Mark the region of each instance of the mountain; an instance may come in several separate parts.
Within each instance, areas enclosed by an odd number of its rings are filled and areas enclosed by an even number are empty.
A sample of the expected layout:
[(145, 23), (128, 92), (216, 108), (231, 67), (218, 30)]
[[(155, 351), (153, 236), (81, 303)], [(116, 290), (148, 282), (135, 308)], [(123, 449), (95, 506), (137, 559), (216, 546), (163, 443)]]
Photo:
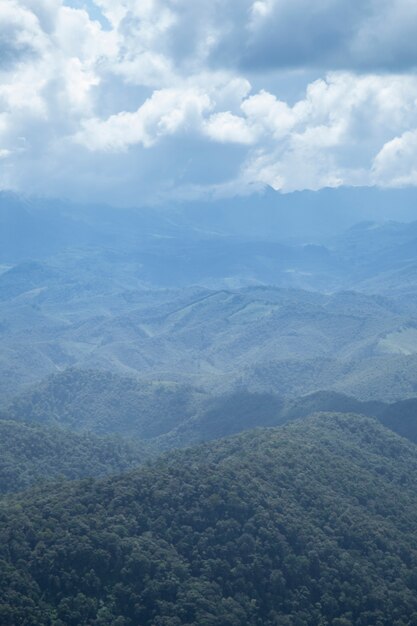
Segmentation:
[(59, 426), (76, 432), (87, 431), (99, 434), (118, 434), (145, 440), (164, 434), (192, 415), (204, 395), (195, 389), (170, 382), (142, 382), (130, 377), (123, 377), (109, 372), (70, 369), (51, 377), (31, 391), (18, 397), (3, 411), (4, 415), (14, 420)]
[(210, 231), (238, 234), (245, 237), (256, 235), (259, 239), (284, 238), (315, 242), (336, 236), (360, 222), (385, 222), (390, 221), (411, 222), (417, 220), (417, 192), (414, 188), (392, 189), (385, 189), (366, 187), (351, 187), (325, 188), (318, 191), (298, 191), (286, 194), (274, 191), (270, 186), (258, 193), (242, 197), (221, 198), (177, 203), (175, 207), (177, 215), (187, 216), (189, 223), (197, 223)]
[(209, 393), (199, 388), (171, 382), (156, 381), (150, 382), (98, 370), (79, 370), (71, 368), (48, 379), (33, 389), (17, 397), (0, 411), (0, 417), (21, 423), (54, 426), (76, 433), (88, 432), (103, 435), (114, 434), (152, 444), (153, 451), (184, 447), (209, 440), (216, 439), (259, 427), (276, 426), (320, 412), (354, 413), (374, 417), (390, 429), (417, 443), (417, 398), (389, 403), (375, 400), (365, 401), (334, 391), (321, 391), (296, 397), (285, 397), (276, 392), (251, 391), (244, 385), (223, 393), (213, 390)]
[(150, 457), (151, 451), (143, 444), (110, 437), (101, 437), (91, 434), (78, 434), (54, 427), (48, 427), (35, 424), (25, 424), (14, 421), (0, 420), (0, 494), (24, 490), (33, 485), (59, 479), (78, 479), (88, 476), (100, 476), (122, 472), (139, 465)]
[(184, 287), (197, 284), (215, 288), (267, 284), (317, 290), (358, 289), (364, 281), (374, 281), (376, 290), (384, 292), (382, 277), (386, 273), (403, 271), (414, 260), (417, 231), (416, 191), (410, 190), (344, 189), (326, 189), (319, 192), (299, 192), (281, 195), (270, 188), (261, 193), (245, 197), (127, 209), (104, 206), (83, 206), (57, 200), (24, 198), (8, 193), (0, 193), (0, 264), (6, 269), (31, 261), (47, 264), (46, 272), (58, 265), (72, 265), (74, 279), (85, 273), (80, 262), (75, 274), (74, 259), (85, 257), (96, 265), (96, 277), (103, 277), (100, 269), (139, 283), (148, 287)]
[(315, 413), (328, 412), (349, 414), (353, 413), (375, 418), (386, 427), (417, 444), (417, 398), (391, 403), (386, 403), (379, 401), (361, 401), (347, 395), (330, 391), (322, 391), (292, 399), (286, 399), (271, 393), (251, 393), (243, 389), (227, 394), (208, 398), (191, 418), (184, 421), (170, 431), (153, 440), (153, 444), (159, 449), (179, 448), (227, 436), (260, 427), (280, 426), (292, 421), (307, 418)]
[(399, 299), (351, 292), (327, 294), (302, 290), (262, 287), (214, 290), (198, 287), (177, 290), (95, 291), (101, 287), (91, 279), (91, 291), (84, 291), (79, 286), (67, 289), (62, 297), (45, 285), (10, 299), (0, 305), (0, 391), (5, 401), (23, 389), (69, 367), (104, 370), (148, 380), (168, 380), (182, 384), (226, 391), (242, 383), (252, 391), (263, 391), (295, 396), (325, 389), (331, 389), (365, 399), (380, 399), (391, 401), (415, 395), (417, 388), (416, 376), (417, 334), (414, 311), (408, 305), (402, 308)]
[(379, 413), (379, 419), (382, 424), (398, 433), (402, 436), (407, 438), (417, 443), (417, 399), (408, 399), (384, 407)]
[(176, 454), (122, 477), (42, 487), (0, 505), (1, 622), (10, 624), (121, 625), (254, 626), (330, 624), (334, 626), (409, 625), (417, 619), (416, 570), (417, 497), (414, 486), (417, 478), (417, 448), (369, 419), (351, 415), (325, 414), (278, 429), (261, 430)]
[(417, 219), (416, 203), (417, 195), (415, 189), (342, 188), (324, 189), (316, 192), (306, 191), (283, 194), (267, 187), (257, 193), (240, 197), (170, 202), (160, 206), (128, 208), (120, 208), (103, 205), (81, 205), (62, 200), (21, 196), (7, 192), (0, 192), (0, 262), (47, 258), (70, 247), (89, 246), (131, 248), (137, 243), (162, 237), (168, 240), (173, 238), (187, 240), (209, 238), (213, 236), (236, 237), (246, 240), (282, 241), (287, 239), (315, 243), (334, 237), (361, 221), (382, 222), (392, 220), (410, 222)]
[[(0, 395), (3, 406), (19, 393), (69, 368), (103, 370), (148, 381), (162, 380), (211, 391), (232, 392), (241, 385), (254, 392), (294, 397), (322, 390), (332, 390), (366, 400), (394, 401), (415, 396), (417, 392), (416, 267), (417, 222), (413, 221), (413, 192), (344, 189), (283, 195), (268, 189), (261, 195), (215, 201), (133, 209), (80, 205), (0, 193)], [(396, 202), (397, 216), (409, 222), (381, 221), (396, 214), (387, 201)]]

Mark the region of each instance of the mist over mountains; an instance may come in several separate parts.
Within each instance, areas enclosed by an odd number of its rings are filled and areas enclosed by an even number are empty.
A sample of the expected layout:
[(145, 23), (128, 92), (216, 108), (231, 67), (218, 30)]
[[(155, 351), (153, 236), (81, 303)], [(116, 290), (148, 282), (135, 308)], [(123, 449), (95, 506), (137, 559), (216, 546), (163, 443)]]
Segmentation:
[[(247, 211), (249, 198), (240, 205), (240, 232), (235, 232), (239, 209), (227, 206), (222, 214), (213, 206), (159, 210), (86, 209), (27, 202), (13, 196), (2, 196), (2, 272), (0, 276), (1, 390), (9, 398), (26, 387), (68, 367), (106, 370), (149, 380), (159, 379), (226, 390), (244, 384), (252, 389), (291, 395), (330, 389), (366, 399), (398, 400), (416, 394), (415, 363), (417, 351), (416, 306), (416, 277), (417, 222), (361, 222), (344, 231), (335, 225), (345, 208), (333, 208), (336, 217), (333, 226), (327, 218), (331, 210), (324, 201), (324, 213), (314, 213), (317, 229), (332, 229), (334, 233), (323, 232), (314, 244), (301, 238), (303, 219), (297, 236), (277, 226), (281, 215), (269, 200), (274, 192), (268, 191), (258, 211)], [(326, 190), (323, 194), (337, 197), (350, 192)], [(307, 204), (302, 211), (313, 214), (315, 207)]]
[(263, 196), (214, 202), (139, 209), (82, 206), (2, 194), (0, 201), (0, 532), (3, 539), (0, 623), (66, 626), (90, 625), (239, 626), (266, 624), (346, 626), (409, 626), (417, 614), (413, 525), (417, 430), (417, 212), (413, 192), (342, 189), (279, 196), (270, 189)]
[(0, 192), (1, 260), (36, 258), (43, 258), (70, 245), (106, 245), (123, 249), (147, 238), (164, 237), (175, 237), (179, 239), (202, 239), (213, 236), (276, 241), (299, 240), (303, 243), (320, 243), (362, 222), (411, 222), (416, 220), (417, 193), (414, 188), (381, 189), (377, 187), (352, 187), (326, 188), (316, 192), (306, 191), (281, 194), (268, 187), (250, 195), (216, 199), (179, 201), (171, 200), (158, 205), (144, 206), (138, 200), (136, 208), (118, 208), (102, 204), (79, 204), (59, 199), (38, 198), (7, 192)]

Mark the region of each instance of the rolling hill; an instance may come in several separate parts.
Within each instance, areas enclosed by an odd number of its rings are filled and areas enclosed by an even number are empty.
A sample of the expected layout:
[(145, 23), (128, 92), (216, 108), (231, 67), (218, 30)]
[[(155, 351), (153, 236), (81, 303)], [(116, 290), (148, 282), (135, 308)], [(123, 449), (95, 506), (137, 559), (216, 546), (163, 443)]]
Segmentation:
[(27, 489), (31, 486), (63, 479), (74, 480), (89, 476), (99, 476), (120, 473), (143, 463), (151, 457), (151, 449), (138, 441), (130, 442), (118, 438), (102, 437), (92, 434), (79, 434), (54, 427), (43, 426), (36, 424), (25, 424), (14, 421), (0, 420), (0, 494), (10, 493)]
[(296, 396), (324, 389), (330, 389), (365, 399), (395, 400), (414, 396), (417, 390), (416, 367), (417, 343), (408, 339), (415, 334), (415, 316), (408, 306), (402, 309), (397, 299), (350, 292), (324, 294), (308, 291), (268, 287), (210, 290), (199, 287), (182, 290), (153, 290), (105, 293), (96, 285), (90, 292), (76, 289), (67, 293), (64, 305), (47, 287), (39, 286), (24, 295), (6, 300), (0, 307), (0, 392), (5, 400), (25, 388), (69, 367), (104, 370), (144, 380), (163, 380), (210, 389), (229, 390), (241, 382), (253, 390)]
[[(161, 380), (212, 390), (233, 391), (240, 383), (251, 390), (293, 397), (326, 389), (366, 399), (395, 401), (417, 394), (416, 275), (417, 222), (369, 222), (388, 213), (381, 207), (353, 207), (346, 222), (342, 207), (357, 195), (355, 190), (325, 191), (321, 194), (303, 194), (286, 197), (269, 190), (257, 199), (263, 219), (254, 220), (253, 198), (215, 204), (117, 210), (110, 207), (85, 207), (0, 193), (0, 394), (3, 405), (17, 393), (69, 368), (103, 370), (148, 381)], [(295, 217), (280, 209), (288, 202), (304, 218), (297, 232)], [(370, 202), (385, 201), (377, 191), (369, 191)], [(355, 225), (354, 212), (369, 219)], [(407, 200), (409, 192), (400, 192), (393, 196)], [(407, 220), (413, 219), (408, 201)]]
[(200, 400), (206, 396), (195, 389), (168, 382), (142, 382), (135, 379), (101, 371), (68, 369), (60, 374), (51, 377), (31, 391), (18, 397), (3, 410), (3, 415), (18, 421), (59, 426), (75, 432), (89, 431), (98, 434), (117, 434), (144, 440), (164, 434), (193, 415)]
[(148, 382), (96, 370), (68, 369), (19, 396), (0, 410), (0, 418), (22, 423), (56, 427), (76, 433), (90, 432), (99, 435), (117, 435), (142, 442), (151, 443), (154, 451), (183, 447), (210, 440), (217, 439), (259, 427), (278, 426), (299, 418), (305, 418), (317, 412), (355, 413), (375, 417), (390, 429), (417, 443), (417, 397), (389, 403), (378, 400), (366, 401), (335, 391), (322, 391), (290, 398), (273, 391), (250, 391), (249, 386), (241, 385), (230, 391), (205, 391), (200, 388), (161, 381)]
[(414, 623), (417, 616), (416, 571), (417, 496), (414, 487), (417, 477), (417, 448), (369, 419), (351, 415), (324, 414), (283, 428), (257, 431), (176, 454), (143, 469), (116, 478), (40, 488), (0, 504), (0, 565), (3, 584), (0, 589), (0, 619), (1, 623), (79, 626), (96, 624), (191, 626), (254, 626), (330, 624), (334, 626), (403, 626)]

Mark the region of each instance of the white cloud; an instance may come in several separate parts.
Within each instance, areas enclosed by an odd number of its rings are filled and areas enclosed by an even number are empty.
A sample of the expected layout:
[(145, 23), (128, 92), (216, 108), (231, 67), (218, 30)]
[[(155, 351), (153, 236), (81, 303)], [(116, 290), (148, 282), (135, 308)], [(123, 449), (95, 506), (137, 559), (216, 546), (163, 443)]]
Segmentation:
[(376, 156), (373, 165), (373, 172), (375, 183), (379, 185), (388, 187), (393, 186), (417, 185), (417, 129), (407, 131), (400, 136), (388, 141), (382, 148)]
[(256, 138), (255, 134), (246, 123), (243, 118), (232, 114), (230, 111), (213, 114), (207, 121), (204, 126), (204, 130), (208, 137), (221, 143), (233, 143), (250, 144), (254, 143)]
[(158, 139), (185, 130), (191, 131), (200, 127), (203, 113), (211, 107), (209, 97), (194, 90), (180, 90), (167, 89), (156, 91), (136, 112), (122, 112), (103, 121), (95, 119), (86, 120), (83, 124), (83, 128), (74, 138), (91, 150), (112, 150), (116, 151), (125, 150), (129, 145), (140, 144), (148, 148), (155, 144)]
[(260, 92), (250, 97), (243, 102), (241, 106), (243, 112), (251, 123), (252, 127), (257, 129), (259, 135), (265, 134), (270, 137), (271, 135), (278, 140), (288, 134), (297, 123), (297, 111), (300, 107), (300, 105), (291, 109), (285, 102), (280, 101), (272, 94), (263, 90)]
[[(417, 6), (410, 0), (365, 0), (360, 4), (341, 0), (295, 0), (211, 0), (95, 0), (17, 0), (4, 0), (0, 5), (0, 157), (7, 166), (7, 184), (27, 191), (48, 192), (51, 188), (49, 172), (53, 169), (59, 192), (72, 194), (75, 178), (79, 178), (78, 193), (87, 195), (99, 187), (100, 172), (105, 170), (106, 184), (113, 184), (114, 196), (131, 185), (134, 197), (143, 185), (151, 195), (162, 187), (176, 192), (179, 187), (201, 189), (208, 183), (216, 188), (245, 190), (265, 183), (286, 191), (344, 184), (417, 184), (414, 163), (416, 153), (417, 79), (414, 73)], [(296, 68), (297, 76), (313, 65), (323, 78), (305, 84), (305, 93), (294, 102), (283, 92), (266, 87), (271, 75), (286, 67)]]
[(251, 182), (262, 182), (284, 191), (307, 188), (313, 189), (344, 184), (373, 184), (372, 166), (374, 157), (384, 143), (400, 132), (404, 132), (417, 117), (417, 78), (404, 76), (359, 76), (343, 73), (333, 73), (325, 80), (316, 81), (308, 86), (305, 98), (297, 102), (291, 107), (279, 101), (271, 94), (263, 92), (250, 97), (242, 103), (242, 109), (246, 116), (246, 122), (252, 130), (257, 132), (258, 142), (256, 150), (249, 154), (242, 169), (242, 179)]

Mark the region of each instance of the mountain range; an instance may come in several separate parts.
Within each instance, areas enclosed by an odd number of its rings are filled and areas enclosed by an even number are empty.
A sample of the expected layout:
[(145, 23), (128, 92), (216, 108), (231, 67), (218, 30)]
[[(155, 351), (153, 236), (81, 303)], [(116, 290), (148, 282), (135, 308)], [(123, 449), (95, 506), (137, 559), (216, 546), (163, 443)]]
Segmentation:
[(57, 626), (411, 626), (417, 622), (416, 481), (417, 461), (417, 226), (414, 192), (343, 189), (285, 195), (268, 190), (258, 196), (133, 209), (98, 207), (0, 193), (0, 625)]

